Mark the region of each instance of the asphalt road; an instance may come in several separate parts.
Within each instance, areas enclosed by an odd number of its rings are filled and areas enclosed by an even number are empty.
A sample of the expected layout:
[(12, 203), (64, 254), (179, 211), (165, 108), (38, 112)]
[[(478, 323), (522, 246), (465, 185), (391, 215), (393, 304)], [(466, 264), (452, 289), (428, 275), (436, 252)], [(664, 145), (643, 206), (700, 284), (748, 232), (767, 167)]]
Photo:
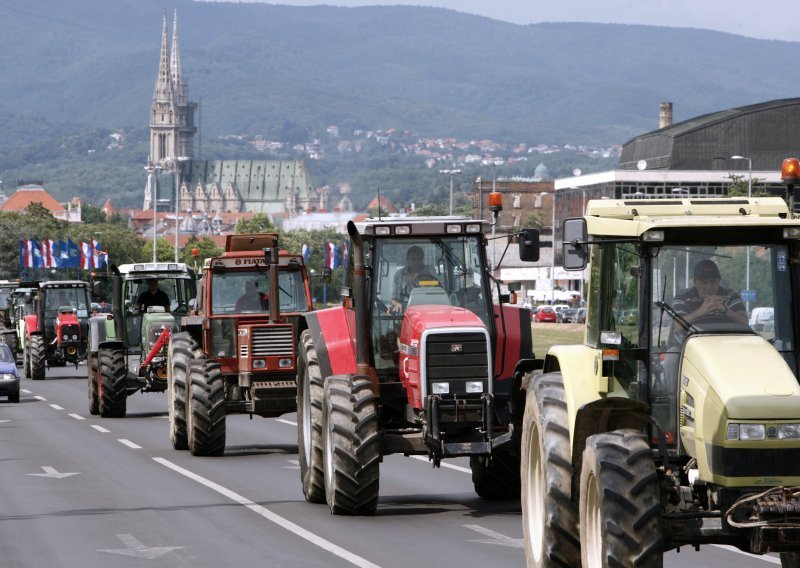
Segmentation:
[[(425, 460), (389, 455), (381, 466), (381, 495), (376, 515), (369, 517), (333, 517), (325, 506), (305, 503), (300, 487), (294, 415), (271, 419), (229, 416), (225, 457), (197, 458), (170, 448), (165, 394), (137, 394), (129, 398), (127, 418), (103, 419), (88, 414), (84, 365), (75, 368), (51, 369), (45, 381), (23, 380), (20, 404), (0, 402), (0, 566), (6, 568), (133, 566), (183, 567), (256, 566), (285, 567), (495, 567), (524, 566), (519, 503), (512, 501), (490, 502), (476, 498), (466, 459), (451, 460), (435, 471)], [(667, 554), (664, 566), (721, 567), (766, 567), (780, 564), (775, 556), (755, 557), (716, 547), (705, 547), (699, 552), (689, 549)]]

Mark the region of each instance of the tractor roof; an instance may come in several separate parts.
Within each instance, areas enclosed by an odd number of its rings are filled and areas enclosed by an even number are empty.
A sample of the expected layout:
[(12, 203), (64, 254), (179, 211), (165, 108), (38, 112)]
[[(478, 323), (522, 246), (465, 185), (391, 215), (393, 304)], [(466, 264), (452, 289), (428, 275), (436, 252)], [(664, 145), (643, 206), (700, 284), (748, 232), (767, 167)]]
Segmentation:
[(183, 263), (170, 263), (160, 262), (154, 263), (140, 263), (119, 265), (118, 269), (121, 275), (131, 278), (158, 278), (182, 276), (187, 278), (191, 276), (191, 271), (187, 264)]
[(771, 226), (800, 226), (800, 219), (794, 219), (784, 200), (777, 197), (766, 197), (746, 198), (707, 198), (592, 200), (587, 203), (586, 212), (588, 234), (611, 236), (639, 236), (650, 229), (677, 227), (748, 227)]
[(56, 281), (44, 281), (39, 283), (39, 288), (66, 288), (85, 287), (89, 286), (87, 282), (76, 280), (58, 280)]
[(487, 222), (462, 216), (434, 216), (432, 217), (404, 217), (370, 218), (355, 224), (360, 234), (383, 236), (395, 235), (400, 236), (462, 234), (466, 233), (475, 234), (485, 232), (488, 228)]

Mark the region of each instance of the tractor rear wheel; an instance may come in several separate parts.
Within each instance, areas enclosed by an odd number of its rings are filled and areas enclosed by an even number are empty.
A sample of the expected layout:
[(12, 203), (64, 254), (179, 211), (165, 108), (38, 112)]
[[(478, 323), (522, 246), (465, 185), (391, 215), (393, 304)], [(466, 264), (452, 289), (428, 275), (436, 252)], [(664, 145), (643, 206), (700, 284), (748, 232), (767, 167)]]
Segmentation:
[(483, 499), (509, 499), (520, 498), (520, 461), (519, 454), (513, 454), (509, 451), (498, 450), (491, 457), (485, 456), (470, 456), (470, 465), (472, 472), (472, 479), (476, 493)]
[(310, 332), (306, 329), (300, 336), (297, 400), (298, 444), (301, 479), (305, 499), (311, 503), (324, 503), (326, 499), (322, 445), (322, 402), (324, 390), (324, 382), (319, 367), (316, 350)]
[(578, 539), (578, 525), (577, 506), (571, 499), (571, 489), (573, 470), (571, 463), (569, 426), (563, 381), (561, 373), (547, 373), (529, 379), (522, 430), (521, 455), (521, 499), (525, 553), (528, 566), (548, 568), (576, 566), (580, 564), (580, 543)]
[(127, 392), (125, 363), (123, 350), (119, 348), (99, 348), (98, 353), (99, 383), (99, 412), (101, 417), (108, 418), (124, 417), (126, 413)]
[(652, 568), (661, 568), (663, 564), (663, 540), (661, 524), (659, 485), (651, 449), (641, 432), (634, 430), (617, 430), (588, 437), (583, 454), (580, 482), (580, 528), (582, 565), (589, 567), (612, 566), (632, 566)]
[(170, 437), (173, 448), (177, 450), (188, 450), (187, 418), (186, 411), (188, 364), (195, 357), (194, 352), (198, 346), (187, 332), (181, 332), (172, 336), (169, 346), (168, 355), (168, 365), (169, 373), (167, 379), (168, 410), (170, 429)]
[(27, 345), (29, 349), (29, 353), (30, 377), (34, 380), (41, 380), (45, 379), (46, 352), (43, 335), (33, 335), (28, 340)]
[(87, 358), (88, 383), (88, 395), (89, 411), (90, 415), (99, 415), (99, 399), (98, 386), (99, 376), (97, 358), (90, 354)]
[(323, 399), (323, 461), (325, 478), (326, 500), (332, 513), (346, 515), (365, 515), (374, 513), (377, 507), (379, 488), (380, 445), (377, 409), (370, 379), (366, 376), (334, 375), (325, 380)]
[(224, 380), (218, 363), (211, 362), (201, 356), (188, 362), (187, 409), (187, 421), (188, 447), (193, 456), (220, 456), (224, 454), (226, 434), (226, 426)]

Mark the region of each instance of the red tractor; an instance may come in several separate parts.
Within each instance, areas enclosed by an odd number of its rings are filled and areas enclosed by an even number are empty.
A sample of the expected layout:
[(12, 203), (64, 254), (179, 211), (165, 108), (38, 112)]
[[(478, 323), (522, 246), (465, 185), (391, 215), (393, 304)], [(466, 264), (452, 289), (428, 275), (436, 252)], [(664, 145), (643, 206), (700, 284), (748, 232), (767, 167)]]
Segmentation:
[(167, 387), (171, 438), (174, 449), (189, 449), (193, 455), (223, 455), (225, 446), (226, 415), (238, 413), (274, 417), (296, 411), (296, 391), (297, 337), (305, 328), (305, 314), (312, 309), (308, 278), (302, 256), (278, 250), (278, 236), (274, 234), (228, 235), (224, 254), (206, 261), (193, 314), (181, 319), (181, 332), (173, 335), (169, 342)]
[[(302, 333), (298, 381), (298, 440), (303, 492), (309, 502), (327, 502), (333, 514), (371, 514), (378, 504), (379, 462), (387, 454), (427, 455), (436, 467), (443, 458), (469, 456), (476, 493), (487, 498), (504, 498), (519, 495), (519, 440), (516, 426), (521, 420), (520, 380), (534, 366), (529, 309), (514, 306), (487, 269), (485, 222), (456, 217), (371, 219), (358, 226), (348, 223), (353, 260), (344, 290), (344, 305), (307, 314), (308, 330)], [(524, 260), (538, 260), (538, 233), (526, 229), (520, 242), (520, 257)]]

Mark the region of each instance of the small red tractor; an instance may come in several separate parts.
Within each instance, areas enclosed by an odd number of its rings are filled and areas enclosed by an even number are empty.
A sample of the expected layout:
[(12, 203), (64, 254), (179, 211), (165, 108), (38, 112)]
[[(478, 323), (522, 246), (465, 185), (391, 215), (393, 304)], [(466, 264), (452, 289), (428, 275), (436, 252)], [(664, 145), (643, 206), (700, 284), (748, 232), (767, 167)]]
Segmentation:
[(46, 366), (64, 366), (68, 363), (76, 365), (86, 357), (86, 335), (89, 312), (88, 283), (80, 281), (49, 281), (39, 283), (34, 302), (34, 312), (24, 316), (24, 368), (26, 376), (36, 380), (44, 379)]
[(189, 449), (193, 455), (223, 455), (225, 446), (227, 414), (246, 414), (273, 417), (296, 411), (296, 391), (297, 337), (305, 328), (305, 316), (312, 308), (308, 277), (302, 256), (279, 251), (277, 234), (228, 235), (224, 254), (205, 261), (194, 313), (181, 319), (181, 332), (171, 336), (168, 352), (168, 402), (171, 439), (174, 449)]
[[(302, 333), (298, 381), (298, 442), (303, 492), (308, 502), (327, 502), (333, 514), (368, 515), (378, 507), (379, 464), (386, 454), (427, 455), (436, 467), (443, 458), (469, 456), (476, 493), (485, 498), (508, 498), (519, 494), (519, 441), (517, 429), (522, 413), (516, 409), (522, 376), (534, 367), (529, 309), (514, 306), (487, 269), (485, 222), (459, 217), (370, 219), (358, 225), (348, 224), (352, 252), (343, 305), (307, 314), (308, 330)], [(524, 229), (520, 243), (521, 260), (538, 260), (538, 232)]]

